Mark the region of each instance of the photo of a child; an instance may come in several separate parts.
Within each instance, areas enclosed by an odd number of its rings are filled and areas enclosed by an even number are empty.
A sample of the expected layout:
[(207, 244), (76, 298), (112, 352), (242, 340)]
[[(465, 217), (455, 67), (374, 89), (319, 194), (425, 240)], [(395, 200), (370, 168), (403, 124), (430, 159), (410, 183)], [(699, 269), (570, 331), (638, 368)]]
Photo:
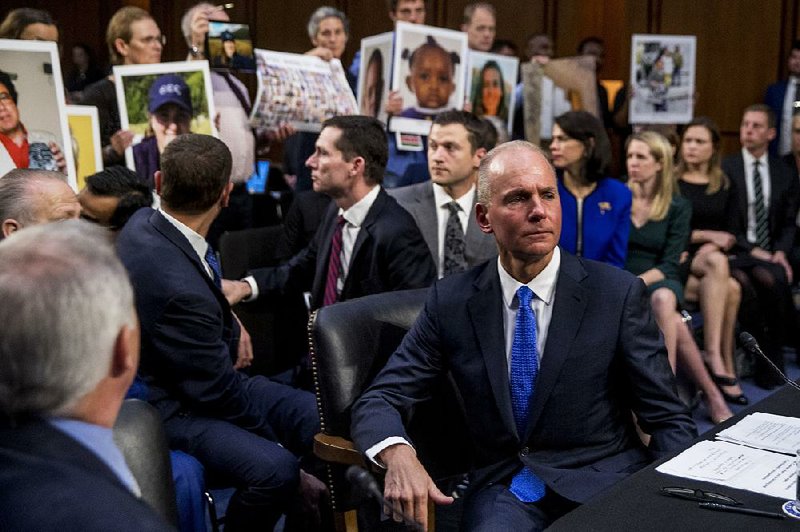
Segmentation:
[(392, 57), (392, 49), (394, 38), (393, 31), (361, 39), (361, 58), (369, 58), (361, 64), (359, 76), (358, 91), (358, 103), (361, 114), (374, 117), (386, 124), (387, 116), (385, 105), (388, 97), (389, 87), (388, 81), (391, 77)]
[(444, 110), (463, 108), (465, 97), (465, 87), (464, 64), (468, 51), (466, 33), (410, 23), (397, 23), (396, 28), (392, 83), (392, 89), (399, 92), (403, 99), (403, 111), (390, 121), (390, 130), (426, 135), (430, 128), (431, 121)]
[(432, 36), (428, 36), (426, 42), (412, 51), (408, 49), (403, 50), (401, 58), (408, 61), (409, 73), (405, 80), (408, 88), (415, 96), (416, 104), (403, 110), (400, 116), (423, 119), (435, 115), (448, 108), (451, 96), (456, 90), (454, 79), (456, 66), (460, 63), (459, 55), (455, 52), (447, 52)]

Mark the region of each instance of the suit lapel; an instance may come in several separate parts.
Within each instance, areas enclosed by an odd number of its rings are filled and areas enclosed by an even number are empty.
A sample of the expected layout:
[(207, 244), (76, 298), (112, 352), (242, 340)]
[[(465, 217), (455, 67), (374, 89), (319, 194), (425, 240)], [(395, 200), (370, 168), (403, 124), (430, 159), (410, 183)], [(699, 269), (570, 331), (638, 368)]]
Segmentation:
[(565, 359), (569, 353), (573, 342), (577, 335), (587, 304), (586, 296), (580, 284), (586, 273), (579, 261), (574, 257), (562, 251), (553, 309), (540, 369), (534, 391), (534, 396), (524, 442), (528, 439), (558, 378)]
[(439, 266), (439, 262), (438, 223), (435, 199), (432, 182), (428, 182), (420, 187), (421, 193), (416, 197), (415, 208), (415, 217), (418, 221), (419, 228), (430, 251), (438, 272)]
[(486, 266), (474, 285), (476, 292), (468, 301), (468, 311), (479, 348), (483, 357), (487, 373), (494, 396), (503, 421), (510, 432), (516, 434), (516, 429), (512, 411), (506, 354), (503, 314), (503, 297), (497, 269), (497, 262), (492, 262)]
[(150, 217), (149, 221), (154, 228), (177, 247), (182, 252), (198, 271), (219, 298), (225, 300), (224, 296), (214, 283), (213, 279), (209, 276), (198, 255), (185, 236), (168, 220), (159, 211), (155, 211)]

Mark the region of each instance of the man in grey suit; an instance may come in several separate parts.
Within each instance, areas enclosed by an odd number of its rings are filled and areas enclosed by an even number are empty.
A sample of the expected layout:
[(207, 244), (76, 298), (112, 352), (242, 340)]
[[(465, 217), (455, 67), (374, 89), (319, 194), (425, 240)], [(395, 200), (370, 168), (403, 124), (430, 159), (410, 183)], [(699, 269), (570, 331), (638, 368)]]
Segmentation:
[(492, 125), (469, 112), (453, 110), (442, 113), (434, 120), (429, 136), (428, 151), (428, 163), (431, 181), (388, 191), (412, 216), (423, 235), (436, 265), (439, 278), (462, 271), (497, 256), (497, 249), (494, 239), (489, 235), (481, 232), (473, 215), (475, 209), (477, 173), (481, 159), (494, 147), (488, 129)]

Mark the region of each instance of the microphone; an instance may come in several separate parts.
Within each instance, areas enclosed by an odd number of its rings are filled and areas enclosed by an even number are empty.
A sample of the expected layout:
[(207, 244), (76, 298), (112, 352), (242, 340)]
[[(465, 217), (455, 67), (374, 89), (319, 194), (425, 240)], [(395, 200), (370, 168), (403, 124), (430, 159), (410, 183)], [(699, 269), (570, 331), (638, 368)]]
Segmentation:
[(365, 468), (355, 465), (351, 465), (345, 472), (345, 479), (362, 494), (379, 502), (381, 506), (389, 516), (395, 512), (402, 517), (403, 521), (414, 529), (420, 531), (424, 530), (421, 524), (412, 517), (405, 513), (394, 510), (392, 506), (384, 499), (383, 494), (373, 476)]
[(786, 384), (800, 391), (800, 386), (789, 378), (764, 354), (755, 338), (746, 331), (742, 331), (738, 336), (738, 339), (742, 347), (750, 352), (758, 355), (762, 359), (767, 362)]

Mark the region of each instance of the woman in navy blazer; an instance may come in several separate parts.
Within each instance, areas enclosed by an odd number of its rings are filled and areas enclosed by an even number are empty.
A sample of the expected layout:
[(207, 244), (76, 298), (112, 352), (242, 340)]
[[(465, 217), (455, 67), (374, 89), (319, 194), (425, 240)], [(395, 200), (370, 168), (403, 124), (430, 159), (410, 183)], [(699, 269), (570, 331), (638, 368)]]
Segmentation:
[(610, 264), (622, 268), (625, 264), (628, 240), (631, 203), (631, 192), (624, 184), (612, 178), (603, 177), (611, 158), (610, 144), (602, 124), (597, 118), (585, 111), (572, 111), (556, 117), (550, 147), (553, 164), (558, 172), (558, 186), (562, 209), (562, 231), (559, 244), (562, 248), (576, 255)]

